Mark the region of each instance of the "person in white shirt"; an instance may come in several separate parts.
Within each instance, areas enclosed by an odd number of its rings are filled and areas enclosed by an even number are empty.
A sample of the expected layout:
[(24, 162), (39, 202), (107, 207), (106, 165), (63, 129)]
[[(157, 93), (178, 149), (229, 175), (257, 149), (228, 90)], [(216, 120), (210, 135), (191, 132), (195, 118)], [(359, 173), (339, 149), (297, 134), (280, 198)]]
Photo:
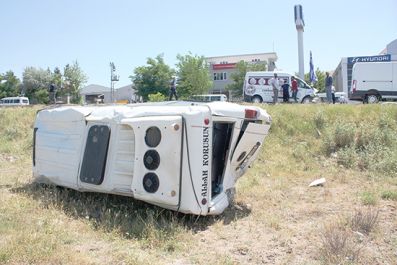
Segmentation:
[(278, 94), (280, 87), (280, 80), (278, 78), (276, 73), (274, 73), (274, 77), (270, 80), (270, 83), (273, 89), (273, 103), (276, 104), (277, 104), (278, 98)]

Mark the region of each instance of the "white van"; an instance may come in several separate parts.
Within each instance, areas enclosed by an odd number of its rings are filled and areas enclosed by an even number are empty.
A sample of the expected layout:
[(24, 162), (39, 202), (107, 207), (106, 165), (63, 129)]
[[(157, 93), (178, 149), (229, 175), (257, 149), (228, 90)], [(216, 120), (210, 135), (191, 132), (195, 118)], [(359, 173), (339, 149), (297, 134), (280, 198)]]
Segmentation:
[(361, 100), (365, 103), (376, 103), (383, 100), (397, 100), (397, 61), (392, 62), (361, 62), (354, 64), (352, 72), (352, 92), (349, 99)]
[(8, 97), (0, 99), (0, 106), (20, 106), (29, 105), (29, 99), (26, 97)]
[(190, 99), (191, 101), (204, 102), (224, 101), (227, 101), (227, 96), (223, 94), (208, 94), (206, 95), (193, 95)]
[[(305, 82), (292, 74), (284, 72), (277, 72), (279, 71), (271, 72), (256, 72), (247, 72), (245, 78), (243, 88), (243, 92), (244, 100), (250, 102), (258, 103), (265, 102), (273, 102), (273, 91), (272, 87), (269, 82), (272, 77), (273, 79), (275, 72), (279, 79), (286, 83), (291, 84), (291, 78), (293, 75), (298, 83), (298, 89), (297, 100), (302, 103), (308, 103), (312, 101), (316, 94), (316, 90), (310, 86)], [(282, 93), (282, 89), (280, 88), (279, 96), (278, 101), (282, 101), (283, 97)], [(292, 92), (290, 89), (290, 102), (295, 101), (292, 97)]]
[(66, 106), (42, 110), (37, 113), (33, 134), (33, 175), (38, 183), (49, 183), (75, 189), (80, 191), (110, 193), (133, 197), (171, 210), (199, 215), (217, 215), (224, 211), (232, 200), (237, 180), (246, 172), (259, 154), (271, 124), (271, 119), (265, 110), (254, 106), (242, 106), (226, 102), (202, 103), (170, 101), (156, 103), (102, 106), (98, 105), (84, 106)]

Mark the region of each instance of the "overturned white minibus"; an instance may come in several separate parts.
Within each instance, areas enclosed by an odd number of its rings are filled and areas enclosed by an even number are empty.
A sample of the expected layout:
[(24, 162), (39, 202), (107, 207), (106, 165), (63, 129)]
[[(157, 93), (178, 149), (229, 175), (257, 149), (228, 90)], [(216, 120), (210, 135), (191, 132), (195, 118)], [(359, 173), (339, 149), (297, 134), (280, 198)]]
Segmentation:
[(166, 102), (154, 104), (116, 105), (100, 106), (66, 106), (42, 110), (37, 113), (34, 129), (33, 172), (36, 182), (49, 183), (82, 191), (110, 193), (128, 196), (159, 206), (177, 211), (199, 215), (214, 215), (222, 213), (229, 204), (237, 179), (244, 174), (248, 167), (256, 158), (270, 127), (271, 117), (262, 109), (257, 107), (243, 106), (225, 102), (207, 103), (177, 102)]

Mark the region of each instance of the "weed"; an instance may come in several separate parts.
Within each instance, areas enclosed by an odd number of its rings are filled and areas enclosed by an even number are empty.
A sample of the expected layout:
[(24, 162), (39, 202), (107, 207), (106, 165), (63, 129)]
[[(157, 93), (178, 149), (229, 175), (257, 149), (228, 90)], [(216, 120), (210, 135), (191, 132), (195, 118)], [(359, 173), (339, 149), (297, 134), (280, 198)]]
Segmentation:
[(276, 230), (280, 230), (281, 229), (280, 220), (277, 216), (269, 216), (268, 221), (268, 226)]
[(368, 208), (364, 210), (362, 209), (356, 210), (352, 216), (349, 223), (351, 228), (355, 231), (357, 231), (368, 235), (375, 227), (377, 224), (378, 220), (379, 210), (371, 208)]
[(388, 191), (383, 191), (381, 194), (381, 198), (385, 200), (388, 200), (397, 201), (397, 191), (386, 190)]
[(324, 111), (319, 111), (314, 115), (313, 120), (315, 125), (318, 130), (322, 130), (325, 127), (326, 123), (326, 117), (324, 113)]
[(354, 144), (355, 133), (355, 129), (353, 125), (350, 123), (339, 121), (336, 125), (334, 131), (334, 140), (336, 150), (350, 146)]
[(373, 206), (377, 204), (377, 199), (375, 195), (373, 193), (369, 192), (363, 192), (360, 197), (361, 197), (361, 202), (365, 205), (369, 206)]
[(349, 230), (340, 223), (336, 222), (326, 226), (321, 234), (322, 245), (321, 249), (321, 253), (322, 257), (327, 264), (344, 264), (354, 262), (358, 260), (361, 248), (358, 243), (356, 243), (352, 234)]
[(348, 147), (341, 149), (338, 153), (338, 164), (342, 165), (347, 168), (355, 168), (357, 163), (357, 155), (354, 148), (350, 147)]

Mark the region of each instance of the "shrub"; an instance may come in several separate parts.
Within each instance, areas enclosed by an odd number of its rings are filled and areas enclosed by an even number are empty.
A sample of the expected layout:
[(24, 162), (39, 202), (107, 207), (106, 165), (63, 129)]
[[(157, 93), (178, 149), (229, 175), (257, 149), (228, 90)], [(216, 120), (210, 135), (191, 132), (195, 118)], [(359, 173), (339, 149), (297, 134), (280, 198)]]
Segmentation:
[(325, 127), (326, 123), (326, 119), (325, 115), (323, 111), (318, 111), (314, 116), (313, 118), (315, 126), (318, 130), (322, 130)]
[(366, 149), (369, 145), (378, 139), (377, 135), (378, 131), (372, 127), (369, 127), (365, 125), (361, 125), (357, 130), (355, 142), (355, 145), (358, 150), (362, 150)]
[(326, 226), (321, 234), (322, 247), (320, 251), (325, 262), (329, 264), (344, 264), (345, 262), (349, 263), (357, 261), (358, 259), (361, 248), (354, 240), (353, 234), (340, 223), (337, 222), (330, 225)]
[(361, 195), (361, 200), (364, 205), (372, 205), (372, 206), (376, 204), (377, 202), (376, 196), (373, 193), (369, 192), (363, 192)]
[(350, 146), (354, 144), (355, 133), (355, 129), (353, 125), (349, 123), (343, 122), (338, 122), (336, 125), (334, 133), (334, 137), (335, 149), (339, 149)]
[(48, 104), (49, 102), (49, 94), (47, 90), (45, 89), (39, 89), (41, 90), (37, 90), (34, 94), (34, 98), (36, 99), (37, 103), (42, 104)]
[(352, 230), (360, 232), (368, 235), (374, 228), (377, 224), (378, 220), (379, 210), (370, 208), (369, 208), (365, 210), (360, 209), (355, 211), (351, 218), (349, 223)]
[(390, 200), (397, 201), (397, 191), (393, 191), (387, 190), (388, 191), (383, 191), (381, 194), (381, 198), (385, 200)]
[(150, 102), (158, 102), (165, 101), (166, 97), (162, 93), (158, 92), (155, 94), (149, 94), (148, 97)]
[(345, 148), (344, 148), (338, 152), (338, 164), (342, 165), (347, 168), (354, 168), (357, 164), (357, 154), (355, 151), (354, 147), (347, 147)]

